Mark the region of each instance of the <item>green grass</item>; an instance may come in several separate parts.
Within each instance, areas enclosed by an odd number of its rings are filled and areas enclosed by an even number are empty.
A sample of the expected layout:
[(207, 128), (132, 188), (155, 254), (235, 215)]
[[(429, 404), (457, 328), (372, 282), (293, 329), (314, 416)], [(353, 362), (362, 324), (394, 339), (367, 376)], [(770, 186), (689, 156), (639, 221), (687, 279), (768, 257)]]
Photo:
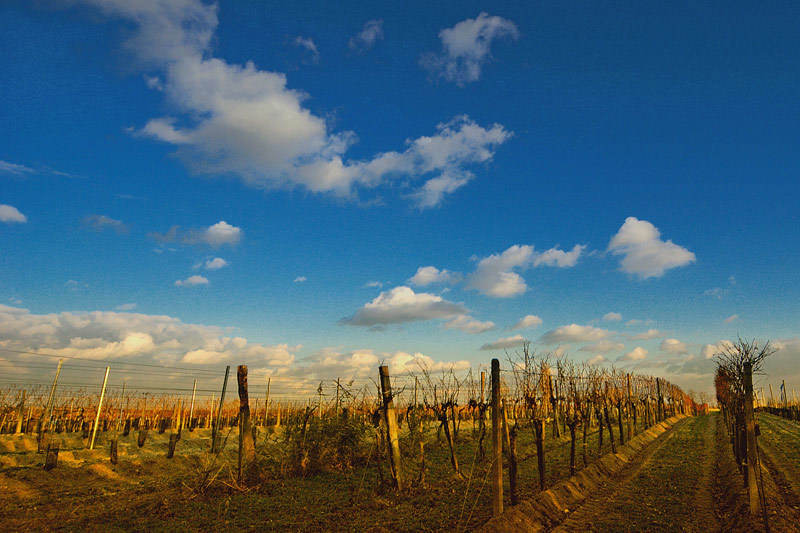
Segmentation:
[(593, 531), (682, 531), (694, 520), (691, 510), (702, 476), (705, 437), (709, 425), (714, 423), (714, 415), (687, 419), (684, 423), (675, 429), (669, 440), (652, 455), (647, 465), (621, 489), (614, 501), (609, 503), (604, 512), (591, 526)]

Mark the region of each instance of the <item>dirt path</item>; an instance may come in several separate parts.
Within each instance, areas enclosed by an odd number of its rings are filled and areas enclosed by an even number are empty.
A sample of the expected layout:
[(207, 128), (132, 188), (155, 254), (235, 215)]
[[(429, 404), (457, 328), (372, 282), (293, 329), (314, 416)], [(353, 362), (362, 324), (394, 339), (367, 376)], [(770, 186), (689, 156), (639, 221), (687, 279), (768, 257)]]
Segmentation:
[(673, 430), (651, 444), (616, 479), (612, 480), (554, 531), (565, 532), (604, 531), (719, 531), (720, 527), (714, 512), (714, 500), (711, 490), (714, 467), (716, 415), (686, 419), (676, 424)]

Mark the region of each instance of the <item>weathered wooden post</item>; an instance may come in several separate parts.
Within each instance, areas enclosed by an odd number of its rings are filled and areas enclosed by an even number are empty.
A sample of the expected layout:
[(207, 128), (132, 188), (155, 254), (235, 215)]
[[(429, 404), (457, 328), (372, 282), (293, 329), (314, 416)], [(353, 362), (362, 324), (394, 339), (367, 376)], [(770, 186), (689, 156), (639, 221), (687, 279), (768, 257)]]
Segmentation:
[(24, 410), (26, 398), (26, 390), (23, 390), (22, 393), (21, 400), (18, 407), (17, 418), (16, 424), (15, 433), (18, 434), (22, 433), (22, 427), (24, 415)]
[(747, 478), (749, 498), (749, 503), (751, 515), (757, 515), (759, 508), (759, 498), (756, 477), (757, 470), (760, 468), (758, 459), (756, 445), (755, 422), (753, 408), (752, 363), (751, 362), (744, 362), (744, 387), (745, 391), (744, 408), (745, 424), (747, 444)]
[(269, 401), (271, 381), (271, 377), (268, 377), (268, 382), (266, 391), (265, 406), (264, 424), (265, 428), (268, 424), (269, 405)]
[(239, 365), (237, 370), (238, 393), (240, 402), (239, 415), (239, 446), (238, 479), (241, 481), (245, 476), (250, 480), (254, 474), (255, 462), (255, 448), (253, 434), (251, 426), (250, 416), (247, 377), (248, 369), (246, 365)]
[(57, 466), (60, 443), (57, 440), (48, 444), (46, 452), (46, 458), (44, 468), (47, 471), (51, 470)]
[(492, 516), (499, 516), (503, 511), (503, 482), (502, 459), (502, 423), (500, 409), (500, 364), (497, 358), (491, 360), (491, 378), (492, 394), (491, 398), (492, 418), (493, 469), (492, 470)]
[(552, 408), (553, 414), (553, 438), (560, 438), (560, 433), (558, 413), (558, 404), (557, 391), (554, 386), (554, 381), (552, 375), (550, 375), (549, 378), (550, 400)]
[(118, 440), (119, 439), (115, 438), (110, 441), (110, 462), (115, 465), (118, 463)]
[(193, 417), (193, 412), (194, 408), (197, 380), (195, 379), (194, 381), (192, 394), (190, 408), (188, 423), (190, 432), (194, 430)]
[(662, 396), (661, 391), (660, 378), (656, 378), (657, 394), (657, 417), (656, 422), (660, 422), (663, 418), (662, 411)]
[(97, 430), (99, 423), (102, 408), (110, 367), (111, 366), (107, 366), (106, 369), (100, 397), (98, 405), (89, 448), (90, 450), (93, 449), (96, 437)]
[(628, 441), (630, 441), (632, 437), (633, 427), (633, 405), (631, 399), (631, 384), (630, 373), (627, 373), (627, 431)]
[(509, 482), (511, 505), (514, 506), (518, 504), (517, 475), (516, 440), (516, 427), (512, 430), (508, 422), (507, 409), (507, 405), (504, 399), (502, 401), (502, 415), (506, 449), (506, 456), (508, 461), (509, 473)]
[(61, 368), (63, 363), (63, 359), (59, 359), (59, 361), (56, 372), (54, 380), (48, 401), (47, 408), (47, 425), (49, 428), (49, 423), (52, 416), (52, 413), (55, 401), (55, 393), (58, 380)]
[(220, 423), (221, 425), (225, 393), (229, 375), (230, 367), (229, 364), (226, 368), (222, 391), (220, 399), (219, 408), (217, 414), (216, 421), (212, 429), (212, 453), (215, 453), (219, 451), (219, 445)]
[(390, 377), (388, 371), (388, 366), (379, 366), (379, 371), (384, 408), (384, 412), (387, 428), (387, 438), (390, 454), (390, 464), (393, 481), (397, 490), (402, 490), (403, 486), (402, 481), (401, 458), (397, 423), (393, 400)]

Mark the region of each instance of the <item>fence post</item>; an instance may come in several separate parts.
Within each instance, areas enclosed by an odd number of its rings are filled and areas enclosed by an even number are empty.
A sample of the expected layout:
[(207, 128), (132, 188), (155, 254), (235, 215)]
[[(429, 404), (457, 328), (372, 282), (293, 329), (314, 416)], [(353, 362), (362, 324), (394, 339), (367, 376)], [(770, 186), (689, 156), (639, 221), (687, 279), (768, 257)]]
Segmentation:
[(194, 382), (190, 408), (188, 424), (189, 424), (189, 431), (193, 431), (194, 427), (193, 422), (193, 413), (195, 401), (196, 389), (197, 381), (195, 378)]
[(656, 422), (660, 422), (664, 418), (662, 414), (662, 398), (660, 380), (659, 378), (656, 378), (657, 394), (657, 417)]
[(745, 394), (744, 407), (745, 424), (747, 444), (747, 476), (749, 499), (749, 503), (751, 515), (758, 514), (759, 502), (758, 488), (756, 481), (756, 473), (760, 467), (757, 454), (756, 444), (755, 424), (753, 406), (752, 363), (744, 362), (744, 389)]
[(225, 393), (229, 375), (230, 368), (229, 364), (226, 368), (222, 391), (220, 399), (219, 408), (217, 413), (216, 422), (212, 429), (212, 453), (216, 453), (218, 450), (218, 437), (220, 430), (220, 423), (221, 425)]
[(491, 380), (492, 394), (491, 398), (492, 418), (493, 467), (492, 474), (492, 516), (499, 516), (503, 511), (503, 481), (502, 458), (502, 423), (500, 409), (500, 364), (497, 358), (491, 360)]
[(23, 390), (21, 400), (18, 407), (17, 420), (16, 426), (15, 433), (18, 434), (22, 433), (22, 427), (24, 415), (24, 409), (26, 397), (26, 390)]
[(396, 414), (394, 409), (390, 378), (387, 366), (379, 366), (379, 371), (384, 407), (384, 412), (387, 425), (387, 435), (390, 451), (391, 467), (395, 485), (398, 490), (402, 490), (401, 469), (401, 461)]
[(254, 472), (255, 460), (255, 448), (250, 419), (249, 401), (247, 383), (247, 375), (248, 369), (246, 365), (239, 365), (237, 370), (238, 393), (240, 402), (239, 415), (239, 460), (238, 477), (241, 481), (245, 475), (249, 480)]
[(631, 399), (631, 386), (630, 373), (627, 373), (627, 431), (628, 441), (632, 440), (633, 422), (633, 405)]
[(106, 369), (103, 383), (99, 402), (95, 419), (91, 440), (89, 445), (89, 449), (92, 450), (93, 448), (99, 423), (102, 406), (108, 378), (110, 367), (107, 365)]

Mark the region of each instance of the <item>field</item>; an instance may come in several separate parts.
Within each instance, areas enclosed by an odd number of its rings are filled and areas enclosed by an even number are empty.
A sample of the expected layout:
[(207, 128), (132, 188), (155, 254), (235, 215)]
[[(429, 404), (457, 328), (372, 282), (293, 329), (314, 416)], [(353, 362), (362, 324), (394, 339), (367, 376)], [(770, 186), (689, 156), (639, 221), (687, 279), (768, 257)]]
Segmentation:
[[(461, 426), (455, 453), (463, 459), (460, 476), (453, 473), (446, 444), (437, 439), (434, 423), (425, 433), (426, 482), (397, 493), (381, 482), (375, 463), (340, 471), (323, 471), (303, 477), (278, 475), (279, 461), (274, 457), (261, 457), (263, 466), (277, 470), (254, 487), (241, 487), (236, 481), (234, 469), (236, 453), (235, 438), (229, 440), (217, 461), (226, 466), (212, 485), (201, 493), (202, 477), (213, 457), (209, 452), (209, 430), (184, 431), (174, 458), (166, 459), (169, 432), (152, 434), (144, 447), (138, 448), (134, 433), (119, 439), (119, 464), (109, 464), (107, 435), (102, 433), (95, 450), (87, 450), (80, 433), (55, 436), (62, 441), (58, 468), (45, 472), (34, 435), (3, 435), (0, 439), (0, 515), (7, 530), (56, 529), (69, 531), (98, 530), (200, 531), (261, 529), (283, 531), (472, 531), (491, 519), (491, 495), (486, 481), (488, 469), (475, 459), (477, 447), (472, 427)], [(744, 505), (744, 495), (719, 414), (680, 419), (575, 511), (570, 513), (558, 531), (749, 531), (759, 527), (759, 517), (749, 520)], [(759, 414), (772, 507), (770, 517), (772, 531), (797, 531), (797, 484), (800, 479), (799, 425), (767, 414)], [(538, 476), (532, 432), (520, 432), (519, 445), (520, 494), (523, 500), (538, 493)], [(548, 465), (546, 480), (548, 488), (569, 477), (569, 438), (546, 438)], [(598, 459), (598, 432), (594, 430), (587, 439), (590, 461)], [(418, 466), (410, 450), (403, 449), (410, 477), (418, 477)], [(280, 430), (267, 438), (268, 443), (278, 443)], [(260, 453), (272, 445), (260, 445)], [(268, 434), (259, 434), (261, 443)]]
[[(380, 367), (380, 395), (352, 394), (336, 383), (335, 401), (324, 402), (321, 387), (317, 402), (263, 404), (270, 407), (249, 409), (246, 366), (238, 369), (239, 397), (192, 415), (181, 396), (135, 401), (115, 396), (107, 408), (91, 410), (102, 401), (94, 397), (26, 398), (20, 391), (9, 393), (0, 432), (0, 518), (6, 530), (200, 531), (219, 530), (320, 531), (514, 531), (519, 529), (573, 531), (710, 531), (797, 530), (800, 474), (799, 423), (759, 411), (761, 463), (757, 485), (764, 505), (752, 511), (743, 485), (746, 457), (730, 436), (739, 419), (729, 410), (711, 412), (669, 383), (651, 377), (573, 367), (559, 360), (555, 377), (547, 360), (528, 359), (502, 373), (497, 360), (493, 361), (491, 383), (453, 374), (404, 378), (414, 386), (394, 395), (386, 367)], [(219, 427), (215, 446), (210, 427)], [(96, 421), (96, 441), (90, 450)]]

